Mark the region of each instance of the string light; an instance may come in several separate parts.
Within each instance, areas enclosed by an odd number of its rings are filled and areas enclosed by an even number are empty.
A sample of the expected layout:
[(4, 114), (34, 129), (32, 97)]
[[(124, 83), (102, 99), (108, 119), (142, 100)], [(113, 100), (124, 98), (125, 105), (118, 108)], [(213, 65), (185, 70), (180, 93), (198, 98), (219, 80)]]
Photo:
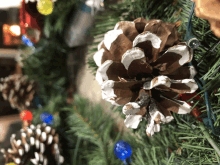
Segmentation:
[(9, 29), (11, 33), (13, 36), (20, 36), (21, 34), (21, 30), (20, 26), (16, 25), (12, 25), (12, 27), (11, 25)]

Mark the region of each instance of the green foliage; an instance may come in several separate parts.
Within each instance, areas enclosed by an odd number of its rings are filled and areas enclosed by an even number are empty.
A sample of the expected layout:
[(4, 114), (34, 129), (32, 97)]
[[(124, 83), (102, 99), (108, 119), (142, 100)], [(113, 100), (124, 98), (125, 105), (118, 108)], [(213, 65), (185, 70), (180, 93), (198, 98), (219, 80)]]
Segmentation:
[(31, 79), (36, 81), (40, 83), (41, 97), (46, 97), (46, 98), (42, 98), (47, 102), (47, 98), (50, 97), (53, 93), (61, 93), (65, 91), (65, 86), (67, 82), (67, 74), (66, 57), (66, 53), (67, 49), (62, 45), (59, 45), (59, 41), (55, 43), (50, 41), (50, 42), (42, 40), (39, 44), (39, 46), (41, 50), (37, 50), (31, 55), (26, 59), (22, 62), (24, 62), (24, 71), (27, 76)]
[(144, 0), (137, 0), (132, 2), (131, 0), (127, 0), (126, 4), (127, 4), (129, 9), (128, 11), (133, 18), (143, 17), (147, 19), (159, 19), (166, 20), (171, 17), (174, 12), (176, 7), (173, 4), (174, 1), (172, 0), (160, 1), (160, 4), (159, 1)]
[[(220, 159), (218, 151), (220, 141), (219, 137), (215, 136), (208, 128), (204, 130), (204, 126), (196, 120), (193, 116), (173, 114), (175, 120), (168, 124), (162, 124), (160, 132), (151, 137), (147, 137), (145, 132), (147, 121), (142, 121), (139, 126), (140, 128), (129, 133), (118, 132), (117, 126), (114, 121), (100, 106), (91, 104), (88, 100), (82, 98), (76, 95), (73, 106), (67, 106), (65, 102), (64, 88), (66, 81), (66, 53), (68, 50), (61, 40), (68, 15), (76, 4), (72, 1), (64, 1), (58, 0), (52, 15), (47, 16), (45, 25), (45, 32), (48, 33), (53, 40), (48, 43), (42, 42), (43, 50), (35, 53), (26, 60), (24, 69), (29, 78), (39, 81), (41, 85), (41, 94), (46, 104), (43, 109), (38, 109), (33, 111), (34, 117), (33, 123), (40, 123), (40, 114), (44, 112), (48, 112), (54, 115), (55, 121), (55, 127), (59, 132), (61, 139), (61, 143), (64, 149), (64, 154), (67, 165), (90, 164), (104, 165), (107, 164), (112, 165), (123, 164), (115, 156), (113, 151), (114, 145), (118, 140), (125, 140), (132, 146), (132, 164), (139, 165), (171, 165), (208, 164), (212, 165), (220, 163)], [(181, 25), (178, 29), (182, 34), (183, 40), (186, 32), (186, 27), (192, 2), (188, 1), (180, 0), (173, 6), (173, 0), (163, 1), (137, 0), (133, 2), (129, 0), (120, 4), (110, 6), (107, 12), (98, 15), (96, 18), (97, 23), (92, 31), (94, 37), (94, 41), (89, 50), (90, 55), (88, 62), (91, 69), (95, 74), (97, 67), (92, 57), (97, 50), (97, 45), (102, 41), (105, 32), (114, 28), (115, 24), (121, 20), (131, 20), (140, 16), (150, 19), (156, 18), (171, 22), (181, 21)], [(194, 55), (193, 64), (196, 68), (198, 72), (197, 78), (203, 78), (206, 82), (206, 90), (207, 88), (214, 113), (218, 117), (214, 125), (219, 127), (220, 115), (220, 90), (219, 86), (220, 80), (220, 75), (219, 71), (220, 65), (220, 45), (214, 51), (208, 51), (220, 40), (212, 34), (208, 22), (194, 16), (192, 20), (193, 28), (193, 32), (201, 43), (200, 47), (194, 51)], [(202, 109), (206, 107), (205, 102), (200, 100), (196, 104)], [(66, 11), (62, 13), (57, 9), (62, 7)], [(204, 90), (199, 93), (204, 98)], [(121, 106), (115, 110), (121, 112)], [(206, 115), (206, 110), (203, 110), (203, 114)], [(200, 65), (196, 65), (203, 59)], [(169, 147), (172, 153), (168, 152)], [(120, 117), (124, 118), (123, 113)]]
[[(87, 164), (120, 164), (120, 161), (114, 158), (113, 151), (113, 146), (115, 141), (117, 141), (120, 136), (120, 133), (114, 131), (116, 127), (112, 118), (103, 112), (103, 109), (99, 106), (92, 105), (89, 101), (78, 96), (75, 96), (74, 100), (74, 107), (69, 109), (72, 113), (67, 120), (68, 120), (70, 131), (69, 129), (68, 134), (75, 134), (81, 141), (78, 147), (77, 152), (73, 155), (82, 155), (79, 153), (83, 153), (85, 159), (87, 160)], [(74, 156), (72, 164), (80, 164), (81, 161), (75, 161), (79, 159), (77, 156)]]
[(44, 32), (47, 37), (52, 38), (58, 38), (63, 39), (63, 34), (64, 30), (68, 23), (69, 17), (77, 8), (79, 6), (80, 0), (58, 0), (58, 1), (54, 3), (54, 9), (51, 15), (45, 16)]
[(40, 123), (40, 117), (38, 115), (46, 111), (54, 115), (54, 127), (57, 129), (61, 139), (61, 144), (65, 153), (64, 155), (67, 160), (66, 164), (75, 165), (82, 164), (113, 165), (120, 165), (123, 163), (115, 157), (113, 149), (115, 144), (118, 140), (123, 140), (129, 143), (132, 148), (132, 164), (136, 165), (145, 164), (163, 165), (196, 164), (215, 164), (220, 163), (220, 158), (217, 153), (208, 140), (212, 139), (217, 147), (219, 141), (210, 132), (208, 136), (202, 131), (205, 128), (196, 123), (193, 116), (179, 115), (173, 114), (176, 119), (169, 124), (161, 124), (161, 131), (152, 137), (147, 137), (145, 132), (147, 121), (141, 121), (140, 128), (131, 132), (118, 132), (118, 126), (112, 118), (112, 117), (105, 112), (101, 106), (92, 104), (89, 100), (83, 98), (75, 94), (74, 101), (74, 106), (69, 106), (65, 105), (65, 100), (61, 99), (64, 96), (57, 96), (50, 100), (47, 106), (42, 109), (39, 109), (33, 112), (34, 118), (33, 124), (37, 124)]
[[(210, 143), (209, 138), (213, 139), (215, 142), (215, 146), (219, 147), (220, 141), (219, 137), (212, 134), (210, 130), (205, 126), (209, 132), (208, 134), (212, 137), (207, 137), (202, 130), (202, 127), (195, 118), (184, 115), (174, 115), (176, 121), (162, 126), (162, 132), (155, 134), (153, 138), (145, 138), (145, 128), (143, 123), (139, 124), (143, 126), (134, 132), (139, 134), (144, 139), (140, 139), (143, 143), (144, 148), (137, 148), (133, 160), (133, 164), (168, 164), (172, 165), (181, 164), (216, 164), (220, 163), (220, 156)], [(203, 78), (206, 83), (204, 91), (198, 91), (203, 99), (205, 90), (207, 90), (209, 95), (209, 99), (211, 103), (213, 111), (217, 118), (214, 125), (219, 127), (220, 115), (219, 107), (220, 99), (220, 90), (219, 86), (220, 82), (220, 57), (220, 44), (216, 48), (215, 46), (220, 40), (212, 34), (208, 21), (193, 16), (192, 21), (193, 29), (192, 27), (193, 33), (201, 43), (201, 45), (198, 49), (194, 50), (194, 58), (192, 62), (198, 72), (197, 78)], [(125, 2), (111, 7), (111, 12), (115, 12), (115, 9), (123, 9), (123, 13), (127, 14), (120, 20), (131, 20), (140, 17), (144, 17), (147, 19), (161, 19), (168, 22), (174, 22), (181, 21), (181, 25), (177, 30), (182, 33), (182, 40), (184, 41), (190, 11), (193, 2), (189, 1), (180, 0), (175, 4), (172, 3), (175, 1), (156, 1), (144, 0), (146, 1), (138, 0), (132, 2), (129, 0)], [(119, 21), (119, 17), (113, 18), (107, 22), (105, 20), (109, 17), (107, 16), (103, 15), (99, 17), (100, 21), (98, 22), (94, 31), (98, 31), (92, 35), (100, 37), (100, 42), (103, 36), (100, 32), (104, 33), (114, 28), (115, 23)], [(97, 50), (93, 48), (99, 44), (99, 42), (94, 42), (91, 50), (91, 56), (89, 59), (88, 63), (94, 74), (98, 68), (95, 63), (92, 57)], [(206, 109), (206, 105), (204, 101), (200, 100), (194, 104), (198, 106), (202, 109)], [(173, 151), (170, 155), (166, 155), (165, 149), (169, 146)], [(203, 110), (203, 117), (207, 115), (206, 110)], [(176, 154), (178, 147), (182, 154)], [(220, 129), (216, 131), (220, 134)], [(135, 142), (134, 146), (139, 145)], [(121, 107), (117, 109), (121, 111)]]
[[(220, 59), (219, 61), (220, 53), (220, 43), (216, 48), (215, 46), (220, 40), (212, 34), (209, 23), (205, 20), (198, 18), (195, 15), (192, 19), (193, 33), (201, 43), (200, 47), (194, 51), (194, 55), (193, 64), (196, 68), (198, 72), (197, 78), (203, 78), (207, 84), (203, 87), (209, 92), (211, 103), (213, 107), (213, 111), (219, 110), (219, 105), (220, 99), (219, 95), (215, 93), (215, 90), (219, 88), (220, 80)], [(172, 22), (181, 21), (181, 25), (177, 30), (182, 33), (182, 38), (183, 42), (186, 32), (187, 24), (192, 4), (192, 2), (188, 1), (180, 0), (173, 4), (173, 1), (164, 1), (164, 2), (145, 0), (146, 1), (139, 0), (132, 2), (129, 0), (118, 5), (119, 10), (123, 5), (123, 12), (125, 12), (127, 7), (127, 16), (124, 20), (129, 20), (132, 18), (144, 17), (148, 19), (154, 19), (152, 18), (161, 19), (164, 21)], [(118, 18), (112, 16), (111, 21), (106, 22), (107, 16), (103, 15), (99, 17), (100, 21), (98, 22), (94, 31), (98, 31), (100, 37), (101, 32), (106, 33), (109, 29), (113, 29), (115, 23), (120, 20)], [(92, 57), (97, 50), (95, 50), (95, 45), (98, 45), (98, 42), (94, 42), (93, 49), (90, 49), (91, 53), (91, 57), (89, 58), (88, 63), (90, 67), (94, 74), (98, 67), (96, 65)], [(205, 107), (205, 102), (200, 102), (200, 107)], [(114, 12), (117, 7), (113, 5), (111, 12)], [(216, 114), (217, 118), (219, 118), (220, 113), (218, 111)], [(93, 33), (95, 37), (98, 34)], [(105, 24), (110, 24), (112, 22), (109, 26)], [(119, 14), (119, 12), (116, 13)], [(212, 48), (215, 47), (215, 49)]]

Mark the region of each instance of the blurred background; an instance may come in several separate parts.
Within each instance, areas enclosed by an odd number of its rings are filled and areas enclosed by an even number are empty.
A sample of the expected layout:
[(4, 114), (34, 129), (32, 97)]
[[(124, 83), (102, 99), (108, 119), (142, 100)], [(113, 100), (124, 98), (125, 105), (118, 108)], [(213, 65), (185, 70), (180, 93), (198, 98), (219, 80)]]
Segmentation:
[[(51, 1), (52, 5), (47, 0), (46, 2), (48, 6), (44, 8), (38, 8), (36, 0), (8, 0), (0, 2), (0, 78), (5, 78), (14, 74), (25, 74), (25, 69), (28, 72), (37, 72), (38, 68), (23, 68), (24, 65), (23, 60), (34, 54), (43, 51), (46, 45), (49, 45), (48, 50), (49, 54), (43, 54), (46, 63), (50, 63), (50, 67), (47, 72), (53, 72), (53, 70), (61, 69), (62, 70), (58, 77), (53, 78), (53, 81), (57, 81), (60, 79), (61, 84), (55, 84), (53, 89), (57, 89), (62, 93), (67, 91), (69, 97), (69, 102), (73, 101), (72, 95), (76, 92), (77, 74), (79, 71), (81, 66), (85, 64), (85, 55), (87, 52), (87, 45), (92, 42), (93, 38), (90, 35), (89, 31), (94, 25), (94, 16), (99, 12), (104, 10), (104, 0), (72, 1), (67, 0), (62, 2)], [(0, 98), (0, 148), (10, 148), (10, 142), (9, 140), (12, 133), (18, 132), (22, 127), (22, 122), (19, 114), (22, 111), (18, 108), (15, 108), (10, 105), (9, 101), (4, 99), (1, 93)], [(53, 54), (58, 50), (58, 60), (60, 63), (57, 67), (54, 62), (57, 60)], [(0, 164), (4, 164), (2, 153), (0, 156)], [(48, 85), (43, 78), (44, 83), (41, 84), (45, 89)], [(39, 70), (39, 74), (44, 74), (49, 77), (48, 73), (43, 73)], [(54, 46), (58, 46), (59, 47), (54, 50)], [(38, 76), (33, 79), (37, 80)], [(53, 48), (54, 51), (50, 52)], [(62, 68), (56, 68), (62, 66)], [(111, 3), (116, 3), (112, 1)]]

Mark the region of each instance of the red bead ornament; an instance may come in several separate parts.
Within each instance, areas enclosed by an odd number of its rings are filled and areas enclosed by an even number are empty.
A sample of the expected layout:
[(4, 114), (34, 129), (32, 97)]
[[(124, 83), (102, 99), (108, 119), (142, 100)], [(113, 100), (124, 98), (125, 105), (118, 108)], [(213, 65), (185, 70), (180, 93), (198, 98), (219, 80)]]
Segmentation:
[(30, 121), (28, 122), (32, 121), (33, 117), (32, 113), (30, 112), (32, 111), (25, 110), (21, 112), (20, 115), (22, 121)]
[[(189, 93), (184, 94), (180, 94), (178, 97), (178, 99), (183, 100), (181, 101), (185, 101), (191, 99), (193, 96), (195, 100), (198, 100), (202, 97), (196, 94), (198, 93), (194, 92), (196, 93), (188, 94)], [(186, 103), (191, 104), (189, 102)], [(195, 95), (196, 97), (194, 97)], [(196, 95), (197, 95), (198, 96), (196, 96)]]
[(200, 108), (196, 106), (191, 112), (190, 114), (196, 117), (198, 121), (201, 121), (202, 123), (202, 119), (197, 117), (200, 116), (202, 113), (200, 109), (198, 109)]

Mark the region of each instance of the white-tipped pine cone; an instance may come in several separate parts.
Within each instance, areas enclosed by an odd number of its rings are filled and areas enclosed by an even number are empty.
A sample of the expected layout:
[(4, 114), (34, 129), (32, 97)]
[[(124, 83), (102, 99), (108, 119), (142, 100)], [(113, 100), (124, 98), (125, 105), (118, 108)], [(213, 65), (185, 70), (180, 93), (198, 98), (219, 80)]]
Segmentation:
[(3, 78), (1, 79), (0, 86), (0, 90), (4, 99), (9, 101), (11, 105), (12, 108), (18, 108), (19, 110), (23, 110), (30, 106), (34, 96), (36, 88), (36, 83), (33, 81), (28, 81), (28, 80), (27, 76), (25, 76), (18, 74), (14, 74), (16, 75), (10, 75), (9, 77)]
[(25, 165), (29, 162), (31, 161), (34, 165), (58, 165), (58, 161), (61, 165), (64, 161), (64, 157), (60, 155), (59, 142), (59, 136), (54, 129), (49, 126), (45, 125), (47, 124), (44, 124), (40, 125), (35, 126), (31, 124), (30, 128), (23, 129), (19, 132), (21, 132), (21, 139), (17, 140), (16, 141), (15, 134), (12, 135), (10, 139), (12, 147), (12, 148), (7, 150), (7, 152), (5, 149), (1, 149), (1, 151), (4, 155), (6, 164), (12, 162), (16, 164), (17, 165)]
[(198, 87), (193, 78), (197, 72), (193, 66), (184, 66), (192, 60), (193, 54), (192, 50), (184, 43), (179, 42), (179, 34), (178, 34), (175, 23), (166, 23), (160, 20), (150, 20), (148, 21), (143, 18), (137, 18), (133, 22), (123, 21), (117, 23), (114, 29), (106, 33), (103, 40), (98, 46), (98, 51), (94, 56), (94, 60), (99, 67), (96, 74), (96, 79), (101, 87), (103, 100), (104, 99), (115, 105), (125, 105), (122, 112), (126, 115), (125, 124), (128, 127), (136, 129), (143, 117), (149, 121), (146, 131), (149, 136), (160, 131), (160, 123), (165, 123), (170, 122), (173, 118), (170, 112), (185, 114), (191, 112), (191, 108), (186, 102), (174, 100), (179, 94), (186, 93), (192, 93), (196, 91)]

